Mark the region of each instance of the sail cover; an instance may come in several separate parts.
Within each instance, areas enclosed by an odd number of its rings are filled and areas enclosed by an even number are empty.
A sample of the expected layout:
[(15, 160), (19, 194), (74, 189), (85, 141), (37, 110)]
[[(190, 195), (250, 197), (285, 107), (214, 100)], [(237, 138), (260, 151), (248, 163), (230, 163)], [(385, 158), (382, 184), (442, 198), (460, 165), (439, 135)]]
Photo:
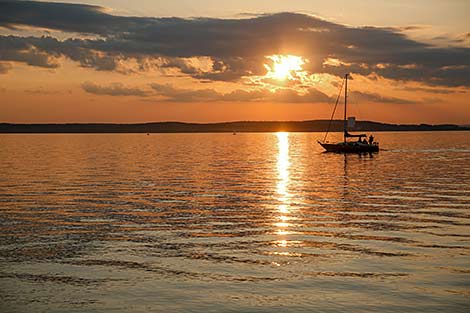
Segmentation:
[(365, 134), (358, 134), (360, 135), (351, 134), (346, 131), (344, 133), (346, 138), (347, 137), (357, 137), (355, 138), (367, 137), (367, 135)]

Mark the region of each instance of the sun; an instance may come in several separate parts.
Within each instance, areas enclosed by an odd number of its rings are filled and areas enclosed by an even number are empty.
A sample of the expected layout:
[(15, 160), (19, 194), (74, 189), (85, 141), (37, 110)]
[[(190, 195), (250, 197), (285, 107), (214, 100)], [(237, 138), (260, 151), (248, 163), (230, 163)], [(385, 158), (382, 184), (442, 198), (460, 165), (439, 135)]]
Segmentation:
[(265, 76), (279, 80), (288, 80), (293, 79), (296, 73), (303, 70), (301, 66), (305, 64), (305, 61), (300, 56), (288, 55), (274, 55), (266, 57), (273, 62), (272, 65), (264, 65), (268, 72)]

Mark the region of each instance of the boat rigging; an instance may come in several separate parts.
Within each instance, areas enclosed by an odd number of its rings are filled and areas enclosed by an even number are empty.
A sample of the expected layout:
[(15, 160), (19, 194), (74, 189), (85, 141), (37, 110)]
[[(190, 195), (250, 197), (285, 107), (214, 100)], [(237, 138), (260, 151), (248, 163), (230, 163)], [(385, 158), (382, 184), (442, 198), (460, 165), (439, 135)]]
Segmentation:
[[(371, 135), (367, 141), (367, 134), (350, 134), (348, 131), (348, 126), (350, 128), (354, 127), (355, 121), (354, 117), (347, 118), (347, 102), (348, 82), (349, 74), (345, 74), (344, 79), (342, 84), (328, 126), (323, 141), (317, 141), (327, 152), (350, 153), (377, 152), (379, 151), (379, 143), (374, 141), (374, 137)], [(339, 100), (343, 86), (345, 87), (344, 100), (343, 134), (343, 142), (334, 143), (330, 143), (326, 140)], [(348, 138), (357, 138), (357, 141), (348, 141)]]

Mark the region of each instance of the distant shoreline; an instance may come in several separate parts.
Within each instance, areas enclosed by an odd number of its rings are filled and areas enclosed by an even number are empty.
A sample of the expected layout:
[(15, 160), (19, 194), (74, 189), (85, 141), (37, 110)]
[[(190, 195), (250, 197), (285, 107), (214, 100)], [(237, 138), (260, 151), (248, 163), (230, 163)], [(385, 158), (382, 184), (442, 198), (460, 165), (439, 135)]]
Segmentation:
[[(325, 132), (328, 128), (330, 120), (311, 120), (307, 121), (245, 121), (214, 123), (159, 122), (147, 123), (126, 124), (98, 123), (75, 123), (53, 124), (24, 124), (0, 123), (0, 133), (209, 133), (244, 132), (277, 132), (281, 131), (292, 132)], [(370, 121), (357, 121), (355, 127), (350, 131), (459, 131), (470, 130), (470, 126), (462, 126), (451, 124), (439, 124), (435, 125), (425, 124), (393, 124)], [(332, 120), (329, 131), (334, 132), (342, 131), (343, 124), (343, 120)]]

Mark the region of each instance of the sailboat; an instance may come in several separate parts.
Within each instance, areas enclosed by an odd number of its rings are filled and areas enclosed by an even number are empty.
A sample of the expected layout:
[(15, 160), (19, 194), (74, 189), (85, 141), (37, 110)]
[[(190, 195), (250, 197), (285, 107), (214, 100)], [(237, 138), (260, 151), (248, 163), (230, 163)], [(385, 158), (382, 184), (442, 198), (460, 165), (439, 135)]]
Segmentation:
[[(329, 123), (327, 131), (323, 140), (318, 142), (327, 152), (348, 153), (356, 153), (379, 152), (379, 142), (374, 142), (372, 136), (369, 137), (369, 141), (367, 141), (367, 134), (350, 134), (348, 131), (348, 126), (354, 127), (355, 119), (351, 117), (347, 119), (347, 102), (348, 82), (349, 74), (345, 74), (344, 81), (345, 88), (344, 103), (343, 137), (343, 142), (329, 143), (326, 139), (331, 125), (341, 92), (341, 88), (337, 99), (335, 107)], [(347, 140), (350, 138), (355, 138), (358, 140)]]

